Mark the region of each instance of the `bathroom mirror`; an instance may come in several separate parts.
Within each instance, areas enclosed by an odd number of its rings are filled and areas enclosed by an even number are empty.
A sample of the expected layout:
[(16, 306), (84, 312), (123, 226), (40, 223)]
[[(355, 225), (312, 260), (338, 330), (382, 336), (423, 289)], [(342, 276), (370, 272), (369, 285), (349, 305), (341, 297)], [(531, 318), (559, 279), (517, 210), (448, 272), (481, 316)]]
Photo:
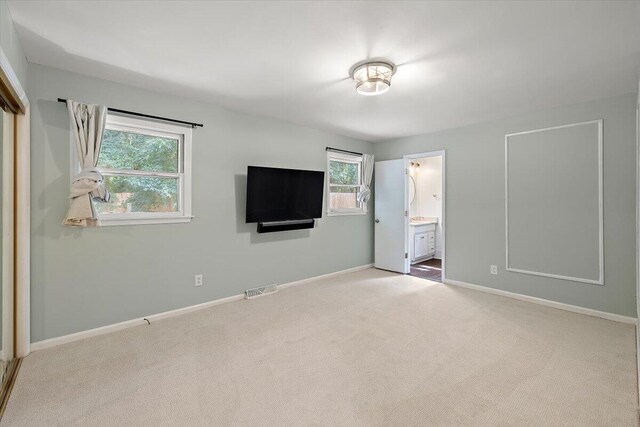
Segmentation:
[(410, 178), (409, 185), (409, 195), (410, 205), (414, 203), (415, 198), (416, 194), (416, 184), (414, 179), (410, 174), (409, 177)]

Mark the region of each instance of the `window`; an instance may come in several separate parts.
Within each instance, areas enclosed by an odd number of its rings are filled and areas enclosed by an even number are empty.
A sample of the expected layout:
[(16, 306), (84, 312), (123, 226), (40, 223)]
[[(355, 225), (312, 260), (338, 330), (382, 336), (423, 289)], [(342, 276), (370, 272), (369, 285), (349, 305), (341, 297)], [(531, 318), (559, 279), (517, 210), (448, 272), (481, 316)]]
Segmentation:
[(357, 194), (362, 188), (362, 157), (360, 156), (327, 151), (327, 186), (328, 190), (327, 211), (328, 215), (336, 215), (367, 214), (367, 204), (357, 201)]
[(111, 195), (110, 203), (95, 203), (96, 210), (103, 225), (120, 225), (189, 222), (191, 218), (191, 129), (180, 126), (118, 116), (108, 115), (97, 165), (104, 177), (106, 186)]

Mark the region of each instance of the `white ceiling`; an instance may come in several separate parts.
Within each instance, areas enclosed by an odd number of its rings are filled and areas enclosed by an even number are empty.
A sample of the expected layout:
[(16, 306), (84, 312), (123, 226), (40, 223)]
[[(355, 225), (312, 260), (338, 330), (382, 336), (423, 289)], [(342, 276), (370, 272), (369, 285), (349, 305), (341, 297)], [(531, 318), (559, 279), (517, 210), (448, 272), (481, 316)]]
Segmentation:
[[(524, 112), (636, 91), (640, 66), (640, 2), (273, 2), (229, 2), (9, 1), (9, 6), (29, 61), (169, 93), (185, 95), (236, 110), (283, 120), (375, 142), (516, 115)], [(365, 58), (386, 58), (399, 65), (389, 93), (376, 97), (358, 96), (348, 75), (349, 67)]]

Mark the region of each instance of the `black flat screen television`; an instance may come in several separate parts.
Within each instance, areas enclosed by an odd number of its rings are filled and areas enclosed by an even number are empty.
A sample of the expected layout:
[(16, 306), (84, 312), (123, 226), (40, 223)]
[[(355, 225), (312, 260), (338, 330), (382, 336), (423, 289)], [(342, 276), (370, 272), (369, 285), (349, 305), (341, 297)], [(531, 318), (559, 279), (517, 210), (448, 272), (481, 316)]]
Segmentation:
[(286, 169), (254, 166), (248, 166), (247, 181), (246, 223), (254, 223), (313, 219), (322, 217), (323, 192), (324, 184), (324, 172), (318, 171)]

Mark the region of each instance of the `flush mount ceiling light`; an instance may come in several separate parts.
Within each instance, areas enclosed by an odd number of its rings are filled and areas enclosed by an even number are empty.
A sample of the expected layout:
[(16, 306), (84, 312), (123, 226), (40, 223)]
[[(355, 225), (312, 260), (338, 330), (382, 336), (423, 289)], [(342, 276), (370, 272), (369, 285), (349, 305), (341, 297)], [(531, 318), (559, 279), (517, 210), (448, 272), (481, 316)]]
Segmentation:
[(389, 88), (391, 84), (391, 79), (396, 70), (395, 65), (389, 61), (377, 60), (372, 60), (357, 64), (352, 68), (350, 74), (356, 84), (356, 91), (362, 95), (373, 96), (385, 93)]

